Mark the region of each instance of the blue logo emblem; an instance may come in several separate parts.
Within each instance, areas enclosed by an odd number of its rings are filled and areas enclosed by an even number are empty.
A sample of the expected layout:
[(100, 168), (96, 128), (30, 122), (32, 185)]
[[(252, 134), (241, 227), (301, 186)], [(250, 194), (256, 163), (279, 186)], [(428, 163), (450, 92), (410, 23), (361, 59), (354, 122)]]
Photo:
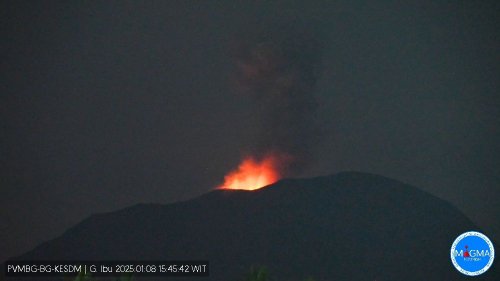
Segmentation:
[(469, 276), (477, 276), (487, 271), (492, 265), (494, 258), (494, 248), (492, 242), (483, 234), (475, 231), (471, 231), (462, 234), (456, 238), (452, 245), (450, 254), (452, 262), (456, 269), (462, 273)]

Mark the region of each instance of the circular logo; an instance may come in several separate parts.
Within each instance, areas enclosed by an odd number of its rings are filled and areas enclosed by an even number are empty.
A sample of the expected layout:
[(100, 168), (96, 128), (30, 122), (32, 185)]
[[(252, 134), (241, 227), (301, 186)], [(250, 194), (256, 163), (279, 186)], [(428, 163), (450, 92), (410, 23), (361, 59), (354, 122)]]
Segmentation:
[(462, 273), (469, 276), (477, 276), (487, 271), (492, 265), (494, 258), (494, 248), (492, 242), (483, 234), (475, 231), (471, 231), (462, 234), (456, 238), (452, 245), (450, 253), (452, 262), (456, 269)]

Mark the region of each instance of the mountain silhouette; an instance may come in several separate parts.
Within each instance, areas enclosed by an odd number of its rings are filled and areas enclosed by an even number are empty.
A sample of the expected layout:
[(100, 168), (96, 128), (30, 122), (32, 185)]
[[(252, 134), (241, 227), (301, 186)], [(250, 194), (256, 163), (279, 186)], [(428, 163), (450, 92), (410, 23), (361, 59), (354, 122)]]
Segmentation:
[[(68, 230), (60, 237), (45, 243), (15, 259), (26, 260), (210, 260), (210, 278), (171, 278), (165, 280), (215, 280), (219, 281), (242, 280), (252, 265), (262, 265), (268, 268), (275, 281), (305, 280), (310, 275), (317, 281), (326, 280), (468, 280), (472, 278), (461, 274), (453, 266), (450, 259), (450, 247), (456, 237), (466, 231), (479, 230), (469, 219), (449, 203), (417, 188), (382, 176), (356, 172), (344, 172), (335, 175), (304, 179), (285, 179), (257, 191), (229, 190), (215, 190), (191, 200), (169, 204), (141, 204), (113, 212), (93, 215)], [(473, 280), (500, 280), (495, 261), (490, 270)]]

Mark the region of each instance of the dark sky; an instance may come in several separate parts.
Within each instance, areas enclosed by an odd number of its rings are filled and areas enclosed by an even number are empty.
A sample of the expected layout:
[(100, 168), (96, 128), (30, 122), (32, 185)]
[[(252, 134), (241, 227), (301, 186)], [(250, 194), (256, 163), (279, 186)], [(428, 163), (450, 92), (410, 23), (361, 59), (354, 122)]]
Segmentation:
[(482, 227), (486, 235), (500, 241), (500, 166), (499, 27), (500, 3), (495, 1), (415, 1), (411, 3), (367, 1), (297, 3), (287, 2), (264, 3), (225, 1), (76, 1), (45, 2), (1, 1), (2, 63), (0, 106), (1, 164), (0, 260), (30, 249), (41, 242), (58, 236), (67, 228), (94, 213), (111, 211), (142, 202), (166, 203), (190, 198), (206, 192), (222, 182), (224, 174), (238, 164), (244, 148), (250, 146), (259, 133), (255, 103), (236, 86), (234, 50), (241, 42), (280, 34), (280, 29), (306, 28), (322, 43), (321, 66), (315, 86), (310, 89), (319, 103), (314, 120), (319, 129), (308, 149), (310, 164), (292, 176), (305, 177), (354, 170), (376, 173), (409, 183), (451, 202)]

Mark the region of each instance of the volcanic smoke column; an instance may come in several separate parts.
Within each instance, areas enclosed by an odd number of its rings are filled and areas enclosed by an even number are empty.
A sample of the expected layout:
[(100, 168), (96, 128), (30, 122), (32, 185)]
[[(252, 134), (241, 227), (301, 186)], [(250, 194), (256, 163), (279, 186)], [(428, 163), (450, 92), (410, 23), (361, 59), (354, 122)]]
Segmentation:
[(238, 72), (238, 83), (242, 90), (249, 93), (254, 101), (255, 111), (259, 118), (260, 131), (256, 142), (238, 168), (226, 175), (224, 184), (219, 188), (240, 189), (256, 189), (274, 182), (285, 176), (300, 172), (310, 161), (309, 149), (315, 130), (314, 117), (317, 106), (317, 102), (313, 94), (318, 75), (321, 51), (317, 40), (306, 32), (284, 32), (273, 35), (269, 38), (261, 38), (255, 43), (247, 43), (239, 47), (235, 59)]

